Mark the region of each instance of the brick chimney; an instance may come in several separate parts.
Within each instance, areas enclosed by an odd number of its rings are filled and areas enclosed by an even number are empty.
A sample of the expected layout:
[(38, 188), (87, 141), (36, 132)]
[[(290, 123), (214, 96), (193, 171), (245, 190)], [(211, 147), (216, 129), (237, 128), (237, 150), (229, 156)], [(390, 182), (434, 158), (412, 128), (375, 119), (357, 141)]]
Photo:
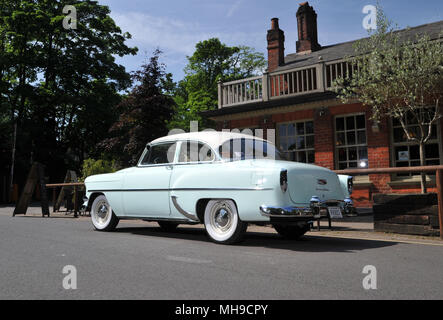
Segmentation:
[(318, 44), (317, 23), (317, 15), (312, 6), (309, 6), (309, 2), (304, 2), (299, 4), (299, 8), (296, 13), (298, 30), (298, 41), (296, 41), (296, 52), (300, 54), (309, 53), (320, 49), (322, 47)]
[(267, 39), (268, 47), (267, 45), (268, 53), (268, 72), (272, 72), (274, 70), (279, 66), (284, 65), (284, 41), (285, 39), (283, 31), (279, 29), (279, 19), (274, 17), (271, 21), (271, 29), (267, 33)]

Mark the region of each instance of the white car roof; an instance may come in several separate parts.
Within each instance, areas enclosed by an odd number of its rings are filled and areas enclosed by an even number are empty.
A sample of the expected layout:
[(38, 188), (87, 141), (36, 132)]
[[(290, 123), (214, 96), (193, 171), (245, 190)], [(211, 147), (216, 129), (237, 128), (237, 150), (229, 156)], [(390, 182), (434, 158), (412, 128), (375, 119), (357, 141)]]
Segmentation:
[(253, 139), (262, 141), (266, 141), (261, 138), (246, 134), (231, 132), (209, 131), (203, 131), (201, 132), (197, 132), (183, 133), (166, 136), (157, 139), (152, 141), (151, 144), (159, 143), (164, 142), (184, 140), (191, 140), (204, 142), (206, 143), (215, 150), (222, 144), (227, 141), (233, 139), (238, 139), (242, 138), (249, 139)]

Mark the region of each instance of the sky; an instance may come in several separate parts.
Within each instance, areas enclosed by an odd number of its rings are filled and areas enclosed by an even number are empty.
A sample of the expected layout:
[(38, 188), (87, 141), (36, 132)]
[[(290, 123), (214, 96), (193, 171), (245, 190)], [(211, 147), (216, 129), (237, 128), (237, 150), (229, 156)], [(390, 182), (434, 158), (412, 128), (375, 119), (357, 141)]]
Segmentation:
[[(285, 33), (285, 54), (294, 53), (297, 36), (296, 12), (302, 0), (277, 0), (273, 1), (255, 0), (99, 0), (100, 4), (108, 5), (111, 10), (111, 16), (123, 32), (129, 32), (133, 38), (126, 43), (131, 46), (137, 46), (139, 50), (138, 55), (117, 58), (117, 62), (125, 66), (128, 72), (136, 70), (151, 56), (156, 47), (163, 51), (161, 61), (166, 64), (166, 71), (172, 73), (175, 81), (181, 80), (184, 75), (183, 70), (187, 63), (186, 57), (193, 54), (196, 43), (216, 36), (224, 43), (231, 46), (244, 45), (251, 47), (267, 56), (266, 45), (266, 34), (271, 24), (271, 18), (278, 17), (280, 27)], [(361, 11), (367, 5), (376, 5), (378, 0), (312, 0), (308, 2), (317, 12), (318, 40), (321, 45), (328, 45), (353, 40), (367, 36), (367, 32), (363, 27), (362, 22), (366, 14)], [(394, 0), (379, 0), (387, 16), (401, 28), (410, 27), (443, 20), (443, 0), (414, 1)]]

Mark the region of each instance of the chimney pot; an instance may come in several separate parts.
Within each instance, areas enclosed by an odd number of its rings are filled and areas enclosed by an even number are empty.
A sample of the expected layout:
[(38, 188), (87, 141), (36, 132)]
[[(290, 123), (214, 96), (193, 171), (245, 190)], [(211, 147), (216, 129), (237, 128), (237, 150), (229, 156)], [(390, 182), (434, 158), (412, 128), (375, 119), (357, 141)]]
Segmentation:
[(268, 47), (267, 45), (268, 55), (268, 71), (271, 72), (279, 66), (284, 65), (284, 33), (279, 27), (279, 18), (271, 18), (271, 29), (267, 33), (267, 41)]
[(296, 43), (296, 51), (301, 54), (305, 53), (309, 53), (320, 49), (322, 47), (318, 44), (317, 23), (317, 15), (315, 11), (312, 6), (310, 6), (308, 2), (304, 2), (299, 4), (300, 5), (296, 13), (298, 30), (298, 40)]
[(279, 19), (277, 18), (272, 18), (271, 21), (271, 30), (278, 30), (279, 28)]

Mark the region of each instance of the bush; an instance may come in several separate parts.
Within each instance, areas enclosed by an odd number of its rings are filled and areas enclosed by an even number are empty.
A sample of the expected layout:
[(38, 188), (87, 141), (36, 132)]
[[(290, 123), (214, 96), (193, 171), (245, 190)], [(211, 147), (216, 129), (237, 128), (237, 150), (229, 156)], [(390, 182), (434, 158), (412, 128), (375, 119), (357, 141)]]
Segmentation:
[(83, 160), (82, 171), (82, 175), (80, 179), (82, 181), (83, 181), (89, 176), (97, 174), (110, 173), (117, 171), (119, 169), (116, 164), (115, 160), (110, 161), (108, 160), (100, 160), (102, 159), (97, 160), (90, 158)]

